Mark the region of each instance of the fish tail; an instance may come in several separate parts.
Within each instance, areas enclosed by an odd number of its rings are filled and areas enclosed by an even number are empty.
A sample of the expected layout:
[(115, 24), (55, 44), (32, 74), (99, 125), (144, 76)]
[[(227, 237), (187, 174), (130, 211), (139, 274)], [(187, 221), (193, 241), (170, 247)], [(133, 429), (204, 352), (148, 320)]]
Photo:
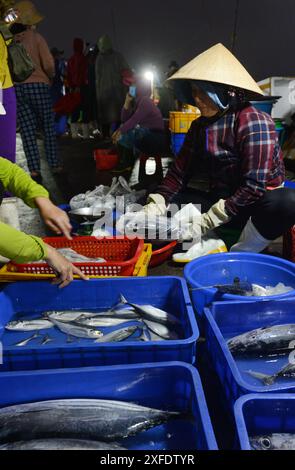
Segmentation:
[(269, 375), (257, 372), (251, 371), (247, 371), (248, 374), (253, 377), (258, 379), (258, 380), (262, 381), (264, 385), (272, 385), (275, 383), (277, 376), (276, 374), (272, 375)]
[(128, 303), (127, 299), (125, 298), (123, 294), (120, 294), (120, 304), (127, 305)]

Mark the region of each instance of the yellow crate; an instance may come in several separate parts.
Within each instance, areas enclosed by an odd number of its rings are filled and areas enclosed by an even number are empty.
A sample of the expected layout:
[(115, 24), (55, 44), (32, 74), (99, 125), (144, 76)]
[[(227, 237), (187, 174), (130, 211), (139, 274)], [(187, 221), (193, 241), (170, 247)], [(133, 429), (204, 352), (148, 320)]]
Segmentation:
[(176, 133), (187, 133), (189, 130), (192, 122), (200, 117), (200, 114), (196, 113), (188, 112), (187, 113), (181, 112), (170, 112), (170, 118), (169, 127), (171, 132)]
[[(43, 275), (39, 274), (33, 275), (32, 274), (18, 273), (8, 271), (6, 264), (4, 267), (0, 269), (0, 283), (4, 283), (22, 281), (33, 281), (48, 280), (56, 277), (52, 274), (53, 275), (47, 274)], [(152, 244), (145, 244), (144, 249), (134, 269), (133, 276), (138, 277), (143, 277), (147, 276), (148, 272), (148, 267), (151, 259), (152, 253)], [(90, 279), (97, 279), (106, 277), (108, 276), (89, 276)], [(79, 279), (78, 275), (73, 277), (76, 279)]]

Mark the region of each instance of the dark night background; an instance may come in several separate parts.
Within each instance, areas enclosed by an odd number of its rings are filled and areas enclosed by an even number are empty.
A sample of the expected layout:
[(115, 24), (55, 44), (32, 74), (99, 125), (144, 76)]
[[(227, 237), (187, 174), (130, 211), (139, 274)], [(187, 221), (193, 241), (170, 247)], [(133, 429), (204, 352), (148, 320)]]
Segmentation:
[[(50, 45), (65, 49), (67, 57), (71, 52), (71, 45), (73, 36), (80, 36), (93, 44), (102, 33), (108, 33), (114, 41), (115, 48), (122, 52), (132, 67), (140, 68), (152, 63), (165, 71), (169, 62), (174, 58), (182, 65), (202, 51), (219, 42), (230, 48), (234, 24), (236, 0), (145, 0), (110, 0), (106, 1), (90, 0), (35, 0), (35, 4), (46, 17), (38, 29), (46, 38)], [(295, 0), (240, 0), (239, 18), (235, 54), (257, 81), (270, 76), (295, 76)]]

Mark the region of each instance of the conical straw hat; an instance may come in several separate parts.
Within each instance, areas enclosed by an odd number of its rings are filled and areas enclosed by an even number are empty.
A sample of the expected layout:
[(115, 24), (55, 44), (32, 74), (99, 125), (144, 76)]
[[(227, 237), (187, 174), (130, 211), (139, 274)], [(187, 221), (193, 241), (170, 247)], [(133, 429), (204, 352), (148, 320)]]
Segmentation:
[(219, 43), (199, 55), (177, 71), (169, 80), (200, 80), (223, 84), (243, 89), (258, 94), (263, 95), (262, 91), (254, 80), (239, 61), (235, 57), (226, 47)]
[(19, 22), (25, 25), (31, 26), (39, 23), (45, 18), (38, 11), (34, 4), (31, 1), (25, 0), (18, 2), (14, 5), (14, 9), (18, 11), (19, 17)]

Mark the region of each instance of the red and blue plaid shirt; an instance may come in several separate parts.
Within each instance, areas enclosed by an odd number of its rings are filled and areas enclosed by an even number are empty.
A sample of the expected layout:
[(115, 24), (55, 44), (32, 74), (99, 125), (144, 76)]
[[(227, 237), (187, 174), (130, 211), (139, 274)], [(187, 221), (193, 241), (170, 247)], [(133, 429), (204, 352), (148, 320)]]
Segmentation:
[[(163, 195), (167, 202), (171, 201), (175, 195), (184, 189), (189, 180), (193, 175), (192, 167), (202, 170), (202, 166), (206, 167), (207, 175), (212, 192), (227, 188), (229, 195), (225, 204), (226, 210), (232, 215), (237, 215), (240, 209), (253, 203), (263, 196), (266, 190), (278, 187), (284, 182), (285, 172), (282, 153), (279, 144), (274, 122), (269, 115), (251, 106), (235, 111), (230, 111), (211, 124), (202, 126), (202, 119), (193, 122), (178, 157), (157, 191)], [(200, 135), (203, 127), (203, 139)], [(194, 164), (199, 161), (198, 166)]]

